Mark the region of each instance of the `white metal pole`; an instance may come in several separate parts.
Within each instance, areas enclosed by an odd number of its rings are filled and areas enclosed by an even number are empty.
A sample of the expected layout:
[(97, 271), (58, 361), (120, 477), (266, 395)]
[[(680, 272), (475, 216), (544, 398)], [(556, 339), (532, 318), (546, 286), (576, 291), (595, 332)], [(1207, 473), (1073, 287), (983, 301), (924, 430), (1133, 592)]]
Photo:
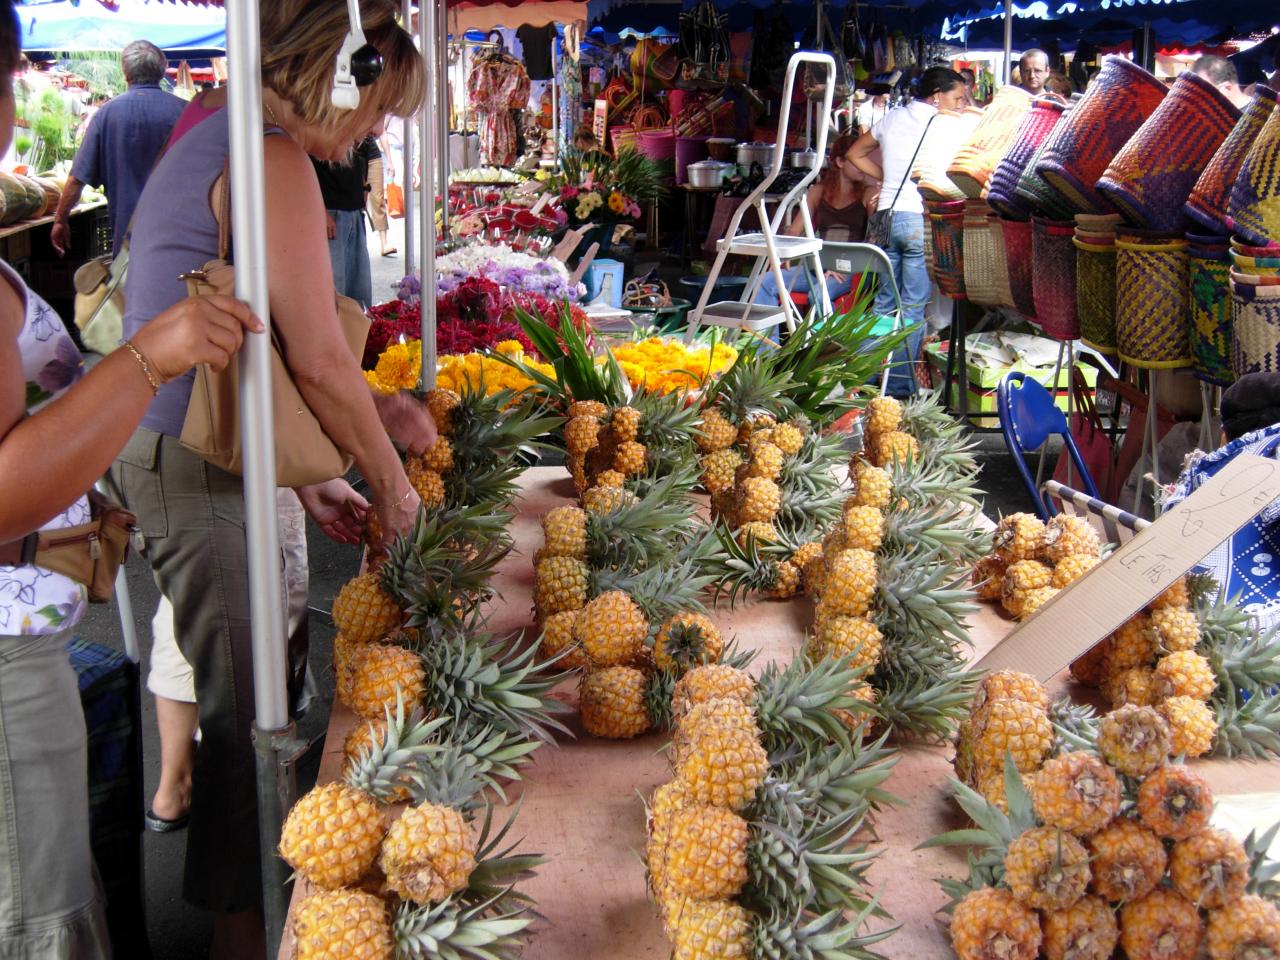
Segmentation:
[[(413, 180), (415, 153), (413, 146), (415, 123), (413, 117), (405, 117), (402, 122), (402, 149), (404, 212), (403, 220), (405, 253), (404, 268), (406, 276), (413, 275), (415, 271), (415, 224)], [(412, 30), (412, 0), (403, 0), (402, 15), (406, 30)]]
[(450, 220), (448, 205), (450, 108), (450, 94), (448, 78), (448, 40), (447, 7), (444, 0), (436, 2), (436, 35), (434, 47), (436, 67), (436, 101), (438, 145), (436, 158), (437, 162), (439, 189), (442, 199), (440, 208), (441, 216), (441, 234), (446, 240), (449, 236)]
[(435, 254), (436, 241), (435, 210), (435, 187), (438, 126), (432, 122), (428, 114), (435, 101), (436, 84), (441, 80), (436, 75), (435, 51), (437, 42), (435, 7), (444, 0), (422, 0), (419, 10), (419, 42), (427, 77), (423, 109), (418, 112), (422, 151), (421, 250), (421, 324), (422, 328), (421, 377), (423, 390), (434, 388), (436, 378), (436, 277)]
[(1013, 20), (1013, 0), (1005, 0), (1004, 5), (1004, 84), (1012, 83)]
[(239, 360), (241, 373), (239, 398), (244, 450), (244, 483), (255, 708), (254, 736), (258, 770), (258, 807), (264, 907), (268, 948), (274, 951), (283, 934), (287, 870), (275, 853), (284, 814), (292, 800), (292, 778), (279, 756), (292, 734), (288, 712), (285, 614), (279, 553), (270, 362), (270, 323), (267, 275), (260, 36), (258, 0), (229, 0), (227, 7), (228, 58), (235, 76), (228, 87), (232, 216), (236, 229), (236, 296), (247, 302), (268, 329), (260, 334), (247, 334)]

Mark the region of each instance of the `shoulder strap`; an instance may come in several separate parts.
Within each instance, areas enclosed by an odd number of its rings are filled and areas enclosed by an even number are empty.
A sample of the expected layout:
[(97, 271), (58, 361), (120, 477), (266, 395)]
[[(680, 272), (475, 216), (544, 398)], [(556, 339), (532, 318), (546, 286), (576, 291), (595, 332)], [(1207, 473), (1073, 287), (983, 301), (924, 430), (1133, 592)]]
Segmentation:
[(937, 112), (929, 118), (925, 128), (906, 167), (906, 172), (903, 178), (900, 182), (893, 201), (888, 209), (891, 213), (896, 207), (896, 204), (905, 185), (906, 180), (910, 178), (911, 172), (923, 142), (933, 121), (937, 117)]

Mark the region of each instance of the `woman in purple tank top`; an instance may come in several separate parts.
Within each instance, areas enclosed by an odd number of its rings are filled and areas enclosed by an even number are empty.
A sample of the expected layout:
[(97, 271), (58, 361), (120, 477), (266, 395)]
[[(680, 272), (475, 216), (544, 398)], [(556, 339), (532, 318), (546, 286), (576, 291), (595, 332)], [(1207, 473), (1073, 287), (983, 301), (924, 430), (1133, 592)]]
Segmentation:
[[(405, 395), (377, 407), (338, 322), (321, 195), (310, 158), (341, 161), (368, 135), (379, 133), (384, 115), (406, 115), (421, 103), (425, 84), (422, 62), (409, 35), (395, 22), (396, 4), (366, 0), (362, 12), (364, 34), (384, 59), (379, 79), (361, 88), (359, 107), (348, 112), (334, 108), (331, 95), (336, 57), (349, 29), (345, 0), (279, 0), (261, 5), (261, 17), (267, 258), (273, 330), (300, 392), (331, 439), (354, 458), (372, 493), (372, 508), (387, 539), (409, 529), (421, 504), (388, 433), (416, 455), (434, 445), (435, 429), (424, 409)], [(183, 892), (186, 901), (215, 913), (213, 956), (256, 960), (264, 955), (252, 724), (254, 704), (242, 479), (207, 463), (179, 443), (191, 389), (190, 378), (166, 385), (112, 469), (112, 478), (142, 525), (147, 561), (173, 608), (179, 648), (193, 669), (201, 733), (194, 769)], [(184, 290), (177, 277), (218, 257), (218, 204), (230, 142), (225, 109), (189, 128), (158, 164), (137, 207), (126, 290), (125, 332), (142, 328)], [(361, 511), (346, 485), (322, 485), (297, 491), (312, 517), (347, 516), (347, 533)], [(300, 682), (306, 651), (303, 645), (290, 647), (291, 676)]]

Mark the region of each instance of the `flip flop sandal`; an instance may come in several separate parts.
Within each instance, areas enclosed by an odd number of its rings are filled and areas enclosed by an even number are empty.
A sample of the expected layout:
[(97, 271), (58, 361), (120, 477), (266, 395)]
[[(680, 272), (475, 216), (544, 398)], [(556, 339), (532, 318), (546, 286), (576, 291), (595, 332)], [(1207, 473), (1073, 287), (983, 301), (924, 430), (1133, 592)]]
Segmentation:
[(149, 807), (145, 815), (145, 826), (148, 831), (159, 833), (167, 833), (182, 830), (189, 824), (189, 814), (184, 814), (176, 818), (170, 819), (161, 818)]

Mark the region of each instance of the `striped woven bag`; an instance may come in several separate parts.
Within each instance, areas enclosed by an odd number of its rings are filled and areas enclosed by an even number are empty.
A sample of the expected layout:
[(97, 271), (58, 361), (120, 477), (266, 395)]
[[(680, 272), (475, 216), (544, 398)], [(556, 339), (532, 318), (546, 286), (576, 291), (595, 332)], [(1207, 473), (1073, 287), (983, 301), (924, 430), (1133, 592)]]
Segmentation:
[(1280, 109), (1276, 109), (1271, 115), (1254, 141), (1244, 160), (1232, 190), (1228, 211), (1233, 231), (1248, 243), (1263, 246), (1280, 242)]
[(1185, 367), (1192, 364), (1188, 334), (1189, 300), (1188, 243), (1183, 237), (1133, 230), (1122, 230), (1117, 234), (1116, 283), (1116, 331), (1118, 352), (1121, 359), (1135, 366), (1154, 369)]
[(1245, 108), (1235, 126), (1197, 181), (1186, 204), (1186, 214), (1202, 227), (1214, 233), (1228, 234), (1231, 230), (1227, 217), (1230, 193), (1246, 155), (1277, 103), (1277, 93), (1267, 86), (1257, 85), (1252, 100)]

